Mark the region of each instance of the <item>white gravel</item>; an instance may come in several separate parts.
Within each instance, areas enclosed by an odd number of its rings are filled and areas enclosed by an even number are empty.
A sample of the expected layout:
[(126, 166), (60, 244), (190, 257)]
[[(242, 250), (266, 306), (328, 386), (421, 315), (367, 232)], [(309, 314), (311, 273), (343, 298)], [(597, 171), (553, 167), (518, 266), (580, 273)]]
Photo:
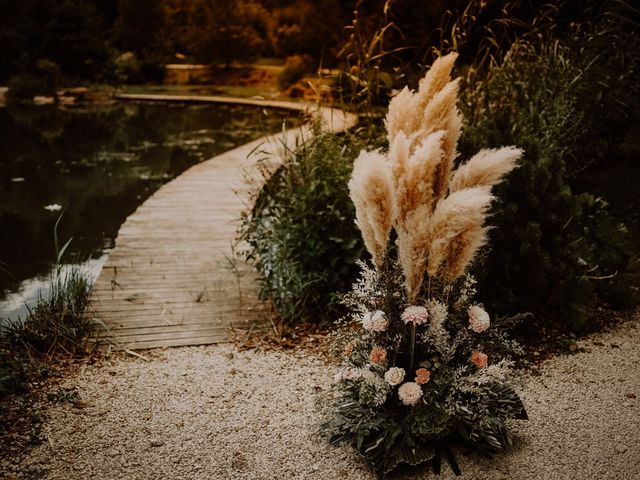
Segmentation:
[[(24, 472), (42, 472), (45, 479), (345, 479), (375, 479), (373, 472), (348, 448), (335, 448), (312, 436), (319, 417), (314, 405), (315, 393), (329, 383), (336, 368), (309, 354), (253, 351), (238, 352), (230, 345), (148, 351), (149, 362), (132, 357), (109, 359), (88, 367), (65, 379), (63, 385), (77, 388), (86, 408), (77, 408), (70, 404), (50, 404), (45, 430), (48, 439), (17, 466), (0, 463), (0, 476), (7, 478), (27, 478)], [(638, 315), (614, 330), (579, 342), (582, 350), (573, 355), (557, 357), (543, 364), (538, 375), (525, 375), (522, 395), (530, 417), (529, 422), (513, 422), (517, 441), (515, 449), (488, 460), (471, 453), (457, 452), (464, 479), (640, 479), (640, 404), (640, 340), (640, 319)], [(400, 478), (434, 478), (430, 470), (422, 468)], [(441, 479), (455, 478), (445, 464)]]

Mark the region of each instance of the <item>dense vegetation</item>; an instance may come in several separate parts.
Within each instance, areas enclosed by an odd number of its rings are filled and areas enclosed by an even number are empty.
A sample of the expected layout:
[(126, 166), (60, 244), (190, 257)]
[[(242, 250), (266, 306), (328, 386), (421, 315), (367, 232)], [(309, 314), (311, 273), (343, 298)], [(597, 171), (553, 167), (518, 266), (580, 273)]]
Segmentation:
[(242, 236), (251, 247), (248, 257), (254, 261), (262, 274), (261, 295), (271, 300), (281, 316), (288, 324), (305, 320), (313, 321), (326, 320), (327, 312), (336, 312), (339, 308), (338, 294), (348, 290), (357, 271), (355, 262), (364, 251), (354, 220), (354, 210), (345, 187), (351, 173), (353, 161), (364, 143), (355, 137), (323, 134), (303, 144), (291, 152), (283, 165), (267, 181), (258, 198), (251, 214), (243, 221)]
[(162, 63), (181, 61), (228, 65), (235, 61), (246, 61), (265, 56), (287, 57), (298, 54), (311, 55), (317, 62), (334, 63), (341, 42), (342, 28), (350, 19), (353, 3), (325, 0), (320, 4), (306, 0), (241, 0), (230, 2), (223, 0), (121, 0), (117, 2), (101, 0), (27, 0), (8, 3), (0, 19), (0, 81), (23, 87), (29, 82), (29, 93), (51, 91), (61, 84), (80, 81), (107, 82), (136, 82), (161, 79)]
[[(476, 271), (484, 301), (494, 310), (506, 314), (522, 311), (535, 312), (537, 321), (573, 331), (587, 331), (596, 306), (604, 302), (619, 308), (638, 303), (640, 278), (637, 225), (625, 225), (625, 204), (608, 204), (606, 194), (613, 188), (597, 180), (603, 171), (632, 168), (638, 152), (628, 148), (630, 133), (638, 121), (640, 52), (638, 41), (639, 13), (622, 1), (589, 1), (578, 10), (572, 1), (559, 2), (555, 7), (532, 12), (525, 2), (510, 2), (501, 10), (492, 2), (457, 2), (457, 10), (436, 10), (422, 17), (413, 10), (388, 2), (380, 6), (377, 17), (361, 8), (356, 19), (347, 29), (347, 42), (343, 51), (342, 97), (368, 115), (375, 127), (377, 107), (384, 104), (396, 88), (413, 82), (421, 62), (430, 63), (434, 56), (454, 49), (462, 52), (457, 71), (463, 78), (461, 109), (465, 115), (465, 133), (461, 141), (460, 161), (479, 149), (512, 144), (524, 148), (525, 155), (519, 167), (499, 189), (492, 219), (491, 251), (486, 251)], [(331, 265), (347, 263), (353, 258), (333, 246), (335, 234), (314, 237), (314, 250), (300, 249), (301, 256), (282, 257), (281, 272), (270, 262), (267, 276), (285, 275), (290, 283), (334, 273), (328, 262), (309, 261), (319, 252), (331, 252)], [(304, 204), (305, 190), (282, 189), (298, 174), (291, 169), (282, 171), (263, 193), (272, 203), (271, 212), (282, 206)], [(275, 301), (287, 321), (321, 320), (336, 313), (331, 302), (315, 304), (315, 317), (299, 305), (305, 298), (288, 289), (291, 301)], [(349, 213), (345, 175), (321, 177), (324, 191), (329, 192), (331, 209)], [(279, 225), (296, 224), (301, 214), (282, 207), (277, 216)], [(333, 291), (343, 291), (349, 279), (341, 276), (321, 285)], [(262, 244), (253, 242), (257, 255), (266, 255), (274, 246), (266, 235)], [(350, 228), (341, 229), (341, 244), (350, 244), (357, 239)], [(306, 214), (320, 219), (324, 211), (315, 203)], [(255, 232), (264, 210), (257, 209), (252, 220)], [(420, 38), (420, 28), (434, 22), (434, 28)], [(283, 238), (296, 229), (282, 229), (278, 235)], [(619, 197), (638, 201), (632, 191)], [(298, 234), (291, 234), (303, 246), (306, 239)], [(292, 269), (288, 259), (307, 268)], [(362, 141), (373, 144), (369, 129)], [(267, 230), (273, 220), (269, 217), (262, 229)], [(306, 160), (308, 148), (297, 153)]]

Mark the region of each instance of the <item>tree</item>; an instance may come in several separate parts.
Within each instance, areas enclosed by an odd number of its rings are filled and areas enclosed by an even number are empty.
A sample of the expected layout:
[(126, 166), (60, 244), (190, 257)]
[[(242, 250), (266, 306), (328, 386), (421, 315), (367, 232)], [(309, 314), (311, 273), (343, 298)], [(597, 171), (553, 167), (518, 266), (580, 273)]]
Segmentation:
[(123, 51), (133, 51), (141, 60), (156, 60), (167, 53), (168, 47), (164, 41), (165, 19), (163, 7), (163, 2), (156, 0), (120, 0), (118, 17), (115, 24), (115, 37), (117, 46)]
[(216, 64), (221, 63), (228, 67), (233, 61), (246, 61), (257, 57), (264, 53), (268, 47), (269, 15), (264, 7), (252, 0), (240, 0), (236, 2), (229, 2), (225, 0), (196, 0), (189, 8), (188, 22), (191, 28), (188, 33), (187, 45), (191, 53), (200, 61)]
[(109, 59), (109, 46), (104, 21), (93, 3), (83, 0), (25, 0), (11, 4), (7, 9), (6, 15), (0, 16), (0, 39), (4, 47), (0, 50), (0, 70), (7, 76), (17, 73), (35, 73), (39, 64), (44, 61), (52, 62), (58, 66), (64, 76), (68, 77), (94, 80), (101, 75)]
[(319, 3), (302, 0), (295, 1), (273, 9), (274, 23), (271, 34), (275, 50), (278, 55), (284, 57), (292, 55), (310, 55), (318, 59), (322, 58), (331, 59), (335, 57), (339, 51), (343, 28), (350, 19), (351, 11), (345, 12), (341, 7), (337, 0), (325, 0)]

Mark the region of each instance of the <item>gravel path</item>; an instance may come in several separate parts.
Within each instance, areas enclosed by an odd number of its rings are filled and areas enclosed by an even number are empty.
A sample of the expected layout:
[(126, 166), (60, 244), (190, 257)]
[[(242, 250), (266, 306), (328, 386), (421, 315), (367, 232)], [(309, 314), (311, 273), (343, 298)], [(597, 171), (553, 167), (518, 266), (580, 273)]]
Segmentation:
[[(254, 351), (237, 352), (232, 346), (221, 345), (148, 351), (149, 362), (134, 358), (113, 358), (89, 367), (64, 380), (64, 386), (77, 388), (86, 406), (80, 409), (68, 403), (50, 405), (45, 431), (49, 440), (38, 447), (17, 467), (0, 463), (5, 478), (93, 479), (375, 479), (368, 467), (349, 448), (334, 448), (310, 435), (319, 419), (314, 404), (314, 393), (326, 387), (336, 369), (310, 354)], [(543, 364), (536, 375), (526, 374), (522, 393), (531, 421), (513, 423), (518, 442), (514, 450), (489, 461), (474, 454), (457, 453), (465, 479), (640, 479), (640, 389), (640, 314), (613, 330), (579, 342), (579, 353), (557, 357)], [(402, 479), (434, 478), (430, 471), (424, 469), (401, 475)], [(443, 479), (455, 478), (448, 468), (443, 468)]]

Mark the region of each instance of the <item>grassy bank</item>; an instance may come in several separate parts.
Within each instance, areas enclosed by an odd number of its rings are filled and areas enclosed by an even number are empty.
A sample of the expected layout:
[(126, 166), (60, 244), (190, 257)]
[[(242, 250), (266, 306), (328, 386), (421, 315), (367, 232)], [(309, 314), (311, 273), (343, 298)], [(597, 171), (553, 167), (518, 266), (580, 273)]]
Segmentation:
[(88, 276), (79, 265), (59, 265), (52, 276), (49, 293), (30, 308), (26, 318), (16, 320), (0, 319), (0, 449), (8, 458), (17, 455), (27, 447), (42, 442), (40, 432), (42, 417), (39, 406), (42, 395), (41, 388), (45, 380), (57, 375), (60, 365), (88, 352), (87, 340), (94, 327), (93, 321), (87, 313), (91, 284)]

